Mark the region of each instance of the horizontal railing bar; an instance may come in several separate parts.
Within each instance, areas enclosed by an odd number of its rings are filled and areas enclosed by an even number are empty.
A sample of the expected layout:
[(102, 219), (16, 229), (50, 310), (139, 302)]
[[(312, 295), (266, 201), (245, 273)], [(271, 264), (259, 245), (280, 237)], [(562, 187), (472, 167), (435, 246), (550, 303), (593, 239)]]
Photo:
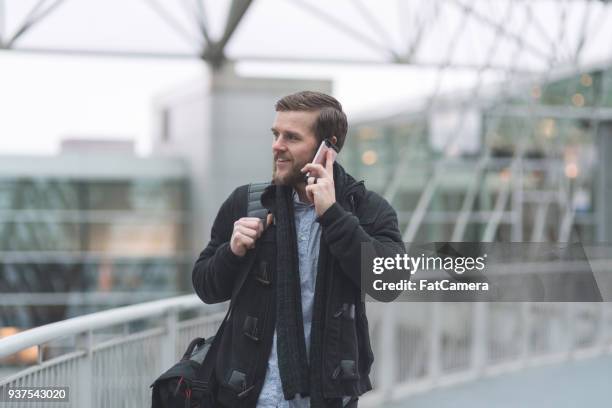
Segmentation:
[(220, 312), (214, 314), (188, 320), (182, 321), (177, 324), (178, 329), (181, 330), (187, 329), (195, 326), (200, 325), (221, 321), (224, 317), (226, 312)]
[(197, 308), (203, 306), (202, 301), (195, 295), (186, 295), (175, 298), (149, 302), (81, 316), (35, 328), (16, 334), (0, 340), (0, 358), (8, 356), (27, 348), (45, 343), (58, 338), (129, 322), (163, 315), (171, 311), (177, 311)]
[(52, 359), (46, 361), (40, 364), (29, 367), (18, 372), (12, 375), (10, 375), (4, 378), (0, 378), (0, 386), (2, 386), (24, 377), (45, 369), (58, 365), (71, 360), (77, 359), (86, 355), (87, 354), (85, 350), (77, 350)]
[(96, 345), (92, 346), (92, 352), (99, 352), (115, 346), (129, 343), (144, 339), (162, 335), (167, 331), (162, 327), (159, 327), (151, 329), (145, 331), (128, 335), (124, 337), (117, 338), (106, 341)]
[(52, 262), (78, 262), (89, 263), (112, 262), (113, 264), (122, 263), (135, 263), (145, 261), (158, 260), (176, 262), (193, 262), (193, 256), (188, 252), (180, 253), (173, 252), (163, 255), (130, 254), (124, 253), (96, 251), (0, 251), (0, 258), (4, 264), (11, 263)]
[(132, 304), (142, 302), (169, 298), (180, 295), (178, 293), (170, 292), (59, 292), (55, 293), (35, 292), (27, 292), (23, 293), (3, 293), (0, 299), (0, 306), (24, 306), (47, 305), (111, 305)]

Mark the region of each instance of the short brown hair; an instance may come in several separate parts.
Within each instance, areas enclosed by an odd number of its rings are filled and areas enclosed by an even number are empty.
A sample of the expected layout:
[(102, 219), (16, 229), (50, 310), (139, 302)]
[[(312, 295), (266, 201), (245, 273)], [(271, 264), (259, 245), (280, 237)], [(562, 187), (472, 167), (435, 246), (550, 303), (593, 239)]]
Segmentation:
[(320, 111), (314, 125), (314, 132), (319, 142), (326, 138), (330, 138), (335, 135), (337, 139), (336, 145), (340, 151), (345, 141), (348, 128), (346, 115), (342, 110), (342, 106), (336, 99), (329, 95), (320, 92), (308, 91), (301, 91), (284, 97), (277, 101), (275, 105), (276, 112), (293, 111)]

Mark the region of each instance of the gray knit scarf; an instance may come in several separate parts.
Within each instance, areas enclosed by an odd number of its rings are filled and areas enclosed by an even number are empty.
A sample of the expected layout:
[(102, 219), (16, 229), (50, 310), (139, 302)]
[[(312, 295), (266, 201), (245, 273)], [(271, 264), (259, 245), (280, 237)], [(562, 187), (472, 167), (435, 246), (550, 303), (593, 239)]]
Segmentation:
[(293, 399), (298, 393), (304, 396), (310, 395), (310, 375), (306, 349), (301, 302), (301, 292), (295, 224), (293, 209), (293, 189), (288, 186), (276, 186), (275, 213), (277, 253), (277, 321), (276, 325), (277, 339), (278, 365), (285, 399)]

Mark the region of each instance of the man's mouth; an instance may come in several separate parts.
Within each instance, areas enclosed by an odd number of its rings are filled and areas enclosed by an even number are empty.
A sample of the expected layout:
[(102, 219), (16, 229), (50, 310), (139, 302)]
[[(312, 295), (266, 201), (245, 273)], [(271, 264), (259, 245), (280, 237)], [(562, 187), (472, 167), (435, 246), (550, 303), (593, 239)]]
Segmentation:
[(277, 164), (282, 163), (286, 163), (290, 161), (291, 160), (281, 158), (277, 158), (276, 161)]

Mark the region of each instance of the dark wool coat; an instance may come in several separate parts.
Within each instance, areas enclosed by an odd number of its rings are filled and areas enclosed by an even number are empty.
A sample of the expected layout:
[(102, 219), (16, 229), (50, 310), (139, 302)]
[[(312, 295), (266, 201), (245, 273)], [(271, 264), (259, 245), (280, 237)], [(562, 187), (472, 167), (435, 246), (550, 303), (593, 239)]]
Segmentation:
[[(365, 305), (361, 297), (361, 243), (372, 243), (378, 255), (394, 257), (397, 252), (390, 244), (401, 242), (396, 213), (386, 200), (375, 193), (365, 189), (363, 182), (356, 182), (339, 164), (334, 163), (334, 179), (337, 201), (317, 220), (322, 227), (313, 316), (310, 359), (311, 373), (311, 396), (325, 398), (329, 407), (336, 406), (339, 397), (360, 395), (372, 389), (368, 375), (374, 357), (371, 349)], [(275, 238), (274, 227), (268, 228), (256, 243), (256, 247), (241, 258), (231, 252), (229, 243), (235, 221), (247, 214), (248, 184), (237, 188), (222, 205), (212, 227), (211, 240), (196, 262), (192, 274), (194, 289), (203, 302), (210, 304), (230, 300), (236, 282), (247, 274), (220, 342), (215, 368), (218, 385), (217, 396), (220, 405), (231, 407), (255, 407), (265, 377), (275, 324), (276, 311), (274, 278), (275, 274)]]

